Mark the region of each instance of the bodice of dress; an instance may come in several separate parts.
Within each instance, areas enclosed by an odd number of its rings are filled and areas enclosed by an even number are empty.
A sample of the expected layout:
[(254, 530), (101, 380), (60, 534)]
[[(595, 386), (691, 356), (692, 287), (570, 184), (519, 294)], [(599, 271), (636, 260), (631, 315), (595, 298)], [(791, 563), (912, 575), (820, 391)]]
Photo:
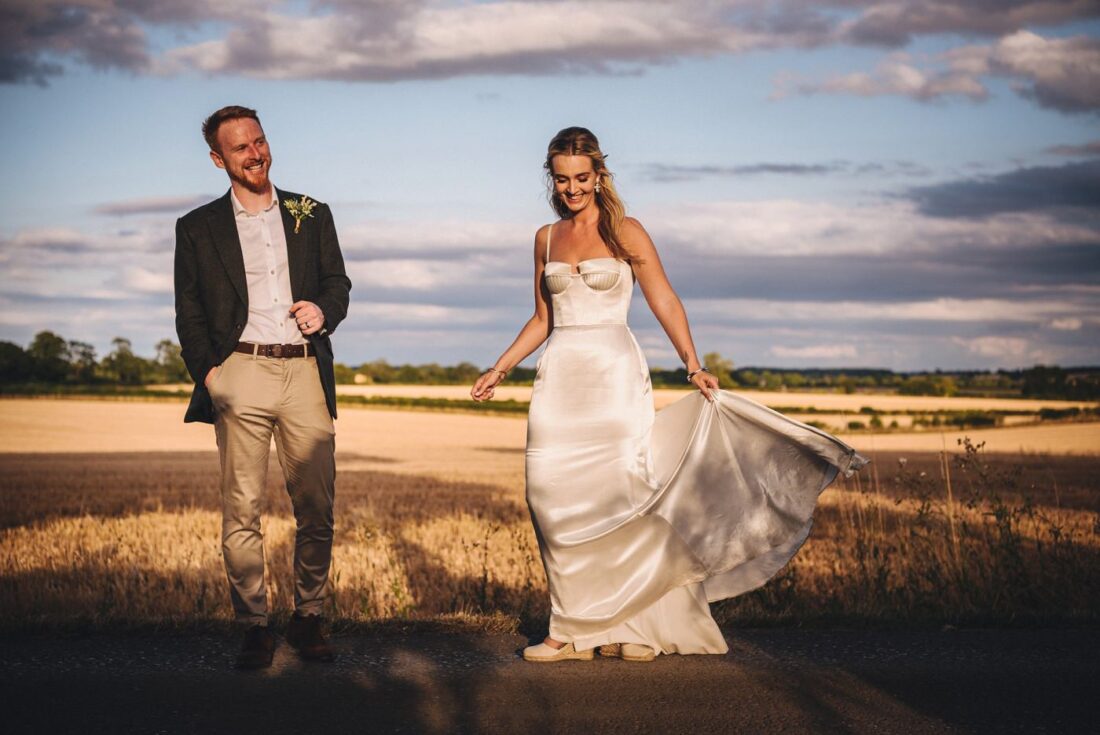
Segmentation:
[(578, 264), (578, 273), (573, 273), (569, 263), (550, 260), (544, 266), (544, 279), (551, 296), (554, 327), (577, 326), (626, 323), (634, 285), (632, 269), (628, 263), (611, 257), (586, 259)]

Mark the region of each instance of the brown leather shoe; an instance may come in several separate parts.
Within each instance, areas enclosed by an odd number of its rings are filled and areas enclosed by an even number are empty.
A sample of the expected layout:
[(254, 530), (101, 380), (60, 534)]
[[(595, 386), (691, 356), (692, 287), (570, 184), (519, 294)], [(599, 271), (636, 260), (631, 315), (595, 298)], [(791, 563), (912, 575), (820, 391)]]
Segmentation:
[(313, 661), (334, 661), (334, 652), (322, 633), (320, 616), (310, 615), (302, 617), (295, 613), (290, 620), (286, 635), (287, 642), (297, 650), (302, 659)]
[(271, 665), (276, 644), (275, 637), (266, 626), (253, 625), (246, 631), (243, 645), (236, 659), (236, 669), (256, 669), (265, 668)]

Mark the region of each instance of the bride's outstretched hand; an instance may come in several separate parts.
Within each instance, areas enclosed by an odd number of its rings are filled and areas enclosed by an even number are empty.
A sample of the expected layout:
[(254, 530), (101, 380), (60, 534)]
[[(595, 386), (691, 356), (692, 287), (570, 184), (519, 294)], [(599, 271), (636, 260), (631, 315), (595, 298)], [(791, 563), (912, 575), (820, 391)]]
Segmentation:
[(473, 400), (478, 402), (493, 399), (496, 386), (502, 382), (505, 374), (499, 371), (493, 370), (489, 370), (482, 374), (471, 389), (471, 396)]
[(691, 383), (696, 386), (708, 401), (714, 401), (715, 393), (719, 388), (719, 380), (713, 375), (704, 371), (700, 371), (692, 377)]

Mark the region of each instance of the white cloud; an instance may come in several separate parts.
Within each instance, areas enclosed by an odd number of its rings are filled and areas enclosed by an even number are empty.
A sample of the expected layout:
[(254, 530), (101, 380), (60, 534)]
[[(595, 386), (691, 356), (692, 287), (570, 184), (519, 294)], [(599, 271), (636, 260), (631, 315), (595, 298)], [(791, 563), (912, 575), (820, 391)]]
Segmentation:
[(389, 303), (368, 301), (353, 304), (350, 311), (354, 317), (372, 325), (382, 325), (388, 328), (401, 325), (428, 325), (441, 327), (480, 324), (490, 321), (494, 315), (492, 310), (485, 308), (470, 308), (452, 307), (429, 303)]
[(162, 74), (192, 69), (209, 74), (241, 74), (262, 78), (291, 79), (315, 78), (374, 81), (447, 77), (468, 74), (527, 74), (608, 72), (620, 64), (645, 64), (687, 56), (734, 52), (799, 40), (799, 33), (785, 37), (736, 25), (723, 18), (723, 8), (709, 3), (674, 3), (564, 0), (560, 2), (499, 2), (468, 4), (407, 6), (379, 25), (370, 10), (306, 17), (270, 13), (262, 19), (230, 31), (225, 37), (169, 50), (157, 65)]
[(1030, 345), (1027, 339), (1013, 337), (993, 336), (981, 336), (983, 337), (969, 338), (953, 337), (952, 342), (964, 347), (968, 350), (982, 356), (998, 358), (1020, 358), (1028, 355)]
[(116, 216), (124, 216), (146, 214), (172, 214), (179, 216), (215, 198), (211, 195), (187, 195), (189, 196), (151, 197), (120, 201), (107, 202), (97, 206), (94, 210), (97, 214)]
[(458, 260), (400, 259), (379, 259), (368, 261), (354, 261), (346, 263), (347, 272), (357, 290), (368, 292), (374, 290), (427, 292), (449, 290), (462, 287), (484, 288), (488, 283), (499, 287), (500, 279), (478, 262), (471, 259)]
[(441, 220), (426, 218), (419, 220), (372, 220), (340, 228), (341, 246), (347, 257), (387, 258), (420, 257), (448, 259), (478, 251), (487, 253), (502, 252), (514, 253), (522, 248), (529, 252), (533, 245), (534, 228), (527, 224), (451, 219)]
[(1100, 108), (1100, 39), (1080, 37), (1058, 39), (1048, 39), (1028, 31), (1021, 30), (1002, 39), (994, 46), (990, 55), (990, 65), (993, 72), (1013, 79), (1016, 89), (1044, 106), (1069, 111), (1095, 110)]
[(858, 354), (854, 345), (810, 345), (802, 347), (793, 347), (777, 345), (771, 348), (771, 354), (781, 358), (789, 358), (819, 360), (856, 359)]
[(123, 283), (127, 288), (142, 293), (159, 294), (172, 294), (174, 287), (172, 272), (155, 272), (139, 266), (134, 266), (126, 269), (124, 274)]
[(1063, 331), (1076, 331), (1081, 329), (1083, 325), (1083, 321), (1078, 318), (1066, 317), (1064, 318), (1056, 318), (1051, 321), (1049, 326), (1053, 329)]
[[(90, 66), (160, 74), (187, 72), (271, 79), (322, 79), (373, 82), (489, 74), (616, 74), (686, 59), (770, 49), (852, 44), (902, 47), (917, 35), (1001, 36), (995, 45), (971, 47), (942, 55), (930, 69), (904, 55), (888, 57), (873, 73), (858, 72), (819, 82), (792, 83), (795, 90), (873, 95), (901, 94), (927, 100), (955, 94), (981, 100), (987, 93), (980, 77), (992, 74), (1014, 78), (1021, 92), (1043, 105), (1063, 110), (1097, 109), (1095, 40), (1086, 38), (1046, 39), (1026, 29), (1096, 17), (1100, 12), (1092, 0), (975, 0), (966, 3), (947, 0), (829, 0), (817, 3), (777, 3), (766, 0), (698, 0), (672, 3), (647, 0), (589, 0), (465, 2), (314, 0), (305, 14), (284, 4), (244, 0), (223, 4), (208, 0), (71, 0), (62, 4), (20, 1), (8, 8), (0, 35), (0, 82), (45, 83), (64, 72), (67, 59)], [(149, 41), (149, 30), (159, 27), (179, 41), (159, 53)], [(202, 26), (219, 28), (220, 35), (189, 43)]]
[(1073, 20), (1098, 15), (1097, 5), (1089, 0), (889, 0), (882, 2), (870, 0), (859, 4), (865, 6), (860, 13), (840, 23), (839, 36), (855, 42), (882, 45), (903, 45), (916, 35), (954, 33), (965, 35), (977, 34), (999, 36), (1028, 26), (1059, 25)]
[(1100, 108), (1100, 40), (1084, 36), (1068, 38), (1047, 38), (1026, 30), (1018, 30), (989, 45), (977, 45), (955, 48), (930, 59), (918, 59), (907, 53), (895, 53), (882, 60), (873, 72), (857, 72), (830, 77), (823, 80), (804, 80), (790, 74), (780, 75), (776, 80), (772, 98), (781, 98), (791, 94), (831, 93), (864, 96), (900, 95), (924, 101), (959, 95), (974, 100), (984, 99), (990, 94), (983, 80), (992, 76), (1008, 78), (1016, 91), (1043, 106), (1067, 112), (1095, 111)]
[(747, 321), (847, 321), (854, 322), (905, 321), (947, 323), (977, 323), (1018, 322), (1044, 324), (1067, 313), (1088, 309), (1089, 318), (1100, 318), (1100, 303), (1087, 306), (1070, 301), (946, 298), (919, 301), (886, 303), (855, 300), (817, 301), (754, 299), (686, 299), (689, 314), (730, 322)]
[(947, 96), (962, 96), (977, 100), (986, 98), (989, 92), (973, 72), (952, 66), (946, 69), (922, 69), (915, 65), (911, 54), (899, 52), (890, 55), (879, 63), (873, 72), (857, 72), (831, 77), (820, 82), (801, 81), (795, 76), (787, 74), (779, 77), (771, 98), (779, 99), (794, 93), (810, 94), (815, 93), (848, 94), (867, 97), (887, 95), (899, 95), (912, 97), (919, 100), (929, 100)]
[(50, 248), (74, 250), (88, 242), (87, 236), (80, 231), (70, 228), (43, 227), (20, 230), (8, 243), (0, 243), (0, 252), (8, 253), (13, 249), (27, 249)]
[(866, 204), (839, 204), (785, 200), (752, 202), (732, 201), (680, 205), (672, 209), (652, 208), (646, 223), (658, 242), (680, 242), (694, 252), (716, 254), (766, 254), (770, 256), (792, 256), (812, 254), (851, 255), (898, 252), (929, 253), (945, 248), (1002, 248), (1094, 240), (1097, 234), (1091, 227), (1067, 222), (1043, 213), (1006, 213), (980, 220), (935, 218), (921, 215), (912, 203), (905, 201), (879, 201)]

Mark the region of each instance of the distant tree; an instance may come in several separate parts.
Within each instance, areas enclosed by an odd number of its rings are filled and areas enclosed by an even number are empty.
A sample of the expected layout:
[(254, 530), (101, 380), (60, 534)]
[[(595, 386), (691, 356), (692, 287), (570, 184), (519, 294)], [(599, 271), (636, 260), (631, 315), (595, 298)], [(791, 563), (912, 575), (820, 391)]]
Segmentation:
[(393, 382), (403, 384), (415, 384), (420, 382), (421, 372), (413, 365), (406, 364), (397, 367), (394, 373)]
[(462, 362), (452, 368), (447, 369), (450, 375), (450, 382), (461, 384), (474, 383), (482, 372), (477, 366), (467, 362)]
[(102, 367), (106, 376), (122, 385), (141, 385), (155, 371), (148, 368), (152, 367), (147, 361), (134, 354), (130, 340), (120, 337), (112, 339), (113, 351), (103, 360)]
[(159, 369), (161, 380), (168, 383), (192, 382), (190, 376), (181, 355), (181, 347), (170, 339), (163, 339), (156, 344), (156, 363)]
[(734, 365), (733, 361), (725, 358), (716, 352), (705, 353), (703, 360), (704, 365), (718, 380), (720, 388), (725, 389), (733, 388), (737, 385), (732, 376)]
[(332, 364), (332, 371), (338, 384), (343, 385), (350, 385), (355, 382), (355, 370), (340, 362)]
[(67, 343), (70, 360), (70, 368), (69, 373), (71, 381), (81, 384), (87, 384), (94, 383), (98, 377), (96, 372), (97, 364), (96, 354), (94, 346), (88, 343), (72, 340)]
[(377, 360), (360, 365), (357, 371), (365, 375), (370, 378), (370, 382), (383, 384), (396, 382), (396, 369), (384, 360)]
[(47, 382), (56, 383), (64, 381), (69, 372), (69, 348), (67, 342), (60, 336), (50, 331), (42, 331), (36, 334), (26, 352), (33, 361), (33, 374), (35, 379)]
[(782, 376), (783, 384), (787, 387), (797, 389), (805, 386), (808, 380), (801, 373), (795, 372), (785, 372)]
[(899, 387), (899, 393), (903, 395), (917, 395), (954, 396), (958, 391), (957, 384), (952, 376), (940, 374), (925, 374), (907, 377)]
[(34, 374), (34, 360), (18, 345), (5, 341), (0, 341), (0, 382), (7, 383), (23, 382), (31, 379)]
[(778, 390), (782, 385), (782, 375), (766, 370), (761, 373), (760, 380), (763, 387), (767, 390)]
[(529, 368), (519, 367), (517, 366), (512, 369), (509, 374), (509, 381), (513, 383), (530, 382), (534, 380), (536, 372), (533, 367)]
[(1037, 365), (1022, 372), (1023, 381), (1021, 391), (1024, 396), (1049, 398), (1062, 395), (1065, 391), (1066, 375), (1064, 370), (1056, 366)]

